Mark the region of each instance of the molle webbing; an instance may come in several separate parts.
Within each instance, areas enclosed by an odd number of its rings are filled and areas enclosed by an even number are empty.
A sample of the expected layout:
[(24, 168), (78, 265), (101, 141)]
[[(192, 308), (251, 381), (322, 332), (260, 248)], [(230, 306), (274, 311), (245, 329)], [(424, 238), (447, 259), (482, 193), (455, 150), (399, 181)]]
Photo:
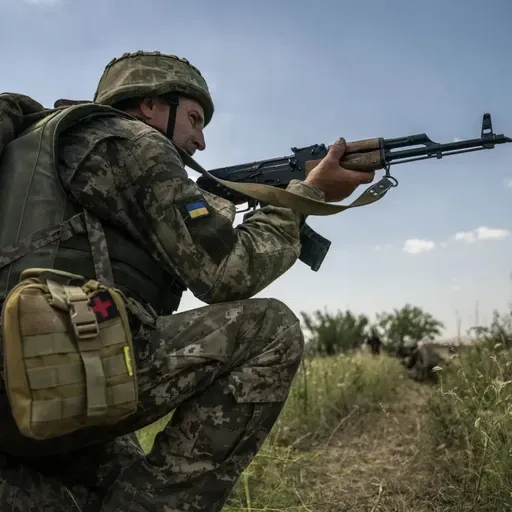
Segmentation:
[(53, 242), (60, 240), (65, 241), (77, 234), (82, 234), (87, 232), (95, 267), (97, 279), (109, 286), (113, 286), (114, 283), (106, 241), (101, 223), (89, 212), (85, 209), (80, 213), (58, 225), (52, 226), (39, 231), (33, 234), (30, 238), (24, 239), (14, 244), (0, 249), (0, 268), (8, 265), (20, 258), (32, 252)]
[(92, 425), (112, 425), (137, 411), (138, 396), (136, 371), (133, 366), (133, 343), (127, 312), (127, 299), (118, 290), (106, 287), (95, 281), (85, 281), (82, 277), (51, 269), (29, 269), (22, 274), (20, 283), (9, 293), (2, 307), (2, 334), (4, 345), (5, 383), (14, 419), (22, 434), (32, 439), (52, 439)]

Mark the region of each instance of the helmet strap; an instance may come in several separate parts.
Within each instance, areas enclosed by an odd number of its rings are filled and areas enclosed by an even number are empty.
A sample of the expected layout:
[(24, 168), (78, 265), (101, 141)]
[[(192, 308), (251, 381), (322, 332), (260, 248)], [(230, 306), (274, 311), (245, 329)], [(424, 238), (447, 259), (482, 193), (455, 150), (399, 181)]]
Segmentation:
[(177, 110), (179, 102), (179, 96), (176, 94), (172, 94), (169, 98), (169, 106), (170, 104), (168, 122), (166, 135), (172, 142), (174, 133)]

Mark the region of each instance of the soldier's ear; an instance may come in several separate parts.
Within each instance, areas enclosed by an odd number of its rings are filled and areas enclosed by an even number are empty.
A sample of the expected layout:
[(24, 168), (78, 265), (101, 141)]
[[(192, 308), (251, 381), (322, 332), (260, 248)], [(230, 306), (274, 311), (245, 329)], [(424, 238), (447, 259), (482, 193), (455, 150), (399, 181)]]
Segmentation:
[(152, 98), (145, 98), (141, 100), (139, 107), (141, 114), (148, 120), (153, 119), (155, 115), (155, 111), (158, 101)]

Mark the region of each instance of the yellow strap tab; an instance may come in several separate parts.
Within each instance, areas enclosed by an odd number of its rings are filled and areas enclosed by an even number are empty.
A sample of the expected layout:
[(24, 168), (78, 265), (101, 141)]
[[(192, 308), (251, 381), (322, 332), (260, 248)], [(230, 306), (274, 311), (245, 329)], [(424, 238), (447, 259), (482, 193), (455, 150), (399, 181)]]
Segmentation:
[(127, 345), (123, 347), (125, 360), (127, 370), (130, 377), (134, 376), (133, 375), (133, 370), (132, 361), (130, 353), (130, 347)]

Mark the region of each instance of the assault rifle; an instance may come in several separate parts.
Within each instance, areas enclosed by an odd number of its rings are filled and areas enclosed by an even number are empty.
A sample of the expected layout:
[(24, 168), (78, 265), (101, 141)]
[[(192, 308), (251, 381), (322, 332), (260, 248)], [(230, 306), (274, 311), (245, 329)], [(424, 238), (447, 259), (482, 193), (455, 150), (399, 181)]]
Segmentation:
[[(390, 139), (376, 138), (347, 143), (346, 151), (339, 164), (345, 168), (353, 170), (369, 172), (384, 169), (385, 173), (381, 180), (364, 191), (362, 195), (347, 206), (305, 199), (284, 190), (292, 179), (304, 180), (306, 176), (326, 155), (329, 148), (323, 144), (291, 149), (294, 155), (215, 169), (208, 172), (196, 165), (195, 169), (203, 175), (198, 178), (197, 183), (203, 189), (229, 200), (236, 205), (248, 203), (248, 210), (264, 205), (269, 198), (274, 205), (289, 207), (305, 214), (322, 215), (331, 215), (348, 209), (373, 203), (383, 197), (389, 189), (398, 185), (398, 181), (389, 173), (391, 165), (432, 158), (440, 159), (445, 156), (493, 148), (498, 144), (512, 142), (512, 138), (494, 134), (490, 114), (486, 112), (483, 116), (480, 138), (459, 141), (448, 143), (438, 143), (431, 140), (425, 133)], [(315, 271), (319, 269), (329, 249), (331, 243), (303, 222), (301, 228), (301, 252), (299, 259)]]
[[(480, 138), (459, 141), (448, 143), (438, 143), (431, 140), (425, 133), (390, 139), (375, 138), (347, 143), (346, 151), (340, 163), (342, 167), (353, 170), (369, 172), (384, 169), (386, 173), (384, 178), (365, 192), (371, 198), (352, 205), (357, 206), (373, 202), (383, 196), (390, 188), (398, 186), (398, 181), (389, 174), (391, 165), (433, 158), (439, 159), (445, 156), (494, 148), (496, 144), (512, 142), (512, 138), (502, 135), (496, 135), (493, 131), (490, 113), (485, 113), (483, 117)], [(327, 153), (329, 148), (322, 143), (300, 148), (291, 148), (293, 155), (209, 170), (209, 174), (217, 178), (231, 182), (263, 184), (285, 189), (292, 179), (303, 180)], [(201, 188), (231, 201), (236, 205), (248, 203), (248, 210), (265, 203), (229, 188), (204, 174), (198, 178), (197, 183)]]

